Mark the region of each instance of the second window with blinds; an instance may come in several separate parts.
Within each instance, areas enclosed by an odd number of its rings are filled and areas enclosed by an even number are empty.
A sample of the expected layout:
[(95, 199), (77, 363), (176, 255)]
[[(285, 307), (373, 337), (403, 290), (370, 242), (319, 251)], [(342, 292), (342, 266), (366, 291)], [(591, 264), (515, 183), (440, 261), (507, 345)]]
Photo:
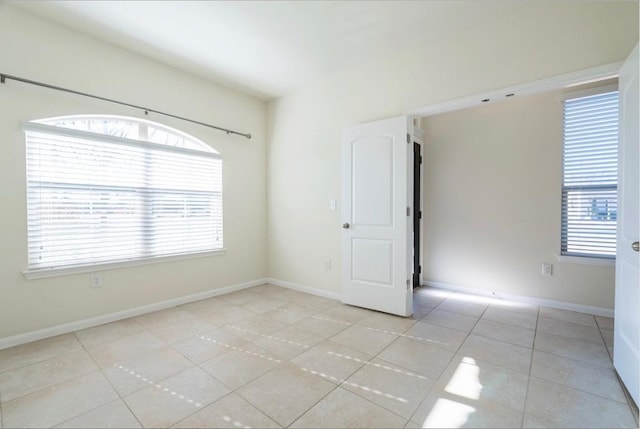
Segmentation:
[(565, 256), (608, 259), (614, 260), (616, 251), (617, 195), (618, 161), (618, 92), (616, 88), (607, 87), (592, 91), (587, 95), (565, 99), (563, 103), (563, 164), (561, 254)]

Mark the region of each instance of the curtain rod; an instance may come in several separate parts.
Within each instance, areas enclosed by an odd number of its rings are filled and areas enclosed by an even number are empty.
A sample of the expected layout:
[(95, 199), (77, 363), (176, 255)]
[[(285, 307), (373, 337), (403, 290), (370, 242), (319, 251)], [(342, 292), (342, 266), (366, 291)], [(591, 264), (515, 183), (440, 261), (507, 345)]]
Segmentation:
[(159, 111), (141, 106), (115, 100), (78, 91), (65, 88), (44, 83), (10, 75), (0, 73), (0, 83), (4, 84), (7, 79), (29, 84), (64, 92), (83, 96), (133, 108), (143, 110), (146, 116), (150, 112), (161, 115), (200, 125), (211, 128), (231, 134), (242, 136), (250, 140), (252, 136), (250, 133), (244, 133), (232, 130), (187, 118), (164, 112)]

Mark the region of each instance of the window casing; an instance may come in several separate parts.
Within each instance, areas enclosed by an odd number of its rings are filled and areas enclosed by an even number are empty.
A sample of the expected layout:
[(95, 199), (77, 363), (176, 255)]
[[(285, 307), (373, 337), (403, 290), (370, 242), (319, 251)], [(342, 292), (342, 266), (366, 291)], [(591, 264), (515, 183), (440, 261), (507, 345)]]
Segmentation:
[(148, 121), (131, 118), (104, 116), (75, 116), (34, 121), (24, 124), (26, 139), (27, 179), (28, 272), (33, 272), (65, 269), (115, 263), (149, 260), (166, 256), (189, 255), (223, 249), (222, 198), (222, 157), (203, 142), (176, 130)]
[(616, 251), (618, 145), (618, 91), (609, 91), (581, 97), (566, 99), (563, 104), (563, 168), (561, 254), (567, 256), (577, 256), (614, 259)]

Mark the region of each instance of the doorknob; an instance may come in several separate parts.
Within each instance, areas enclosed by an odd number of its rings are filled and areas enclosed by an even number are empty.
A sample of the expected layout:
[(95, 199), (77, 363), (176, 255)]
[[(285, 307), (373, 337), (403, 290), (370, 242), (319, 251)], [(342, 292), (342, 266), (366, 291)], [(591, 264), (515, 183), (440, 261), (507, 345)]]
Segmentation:
[(350, 228), (350, 224), (348, 223), (344, 223), (342, 226), (342, 228), (346, 229)]
[(637, 252), (640, 251), (640, 242), (638, 241), (636, 241), (632, 243), (632, 249)]

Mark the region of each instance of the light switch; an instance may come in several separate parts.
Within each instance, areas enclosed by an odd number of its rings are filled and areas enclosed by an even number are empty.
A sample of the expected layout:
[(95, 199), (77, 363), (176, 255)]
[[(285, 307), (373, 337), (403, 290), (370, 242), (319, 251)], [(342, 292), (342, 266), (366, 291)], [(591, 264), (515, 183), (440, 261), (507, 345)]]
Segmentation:
[(330, 203), (330, 210), (332, 211), (336, 211), (336, 207), (337, 205), (336, 200), (331, 200)]

